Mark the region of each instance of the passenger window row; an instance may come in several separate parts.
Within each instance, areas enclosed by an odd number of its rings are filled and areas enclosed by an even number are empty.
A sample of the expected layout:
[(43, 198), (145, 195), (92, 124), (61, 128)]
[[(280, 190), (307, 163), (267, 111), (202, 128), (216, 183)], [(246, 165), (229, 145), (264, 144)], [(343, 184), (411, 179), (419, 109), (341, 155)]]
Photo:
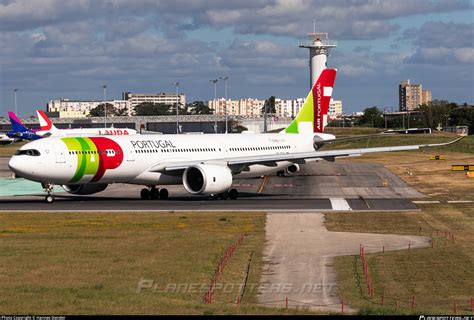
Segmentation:
[(252, 151), (269, 150), (279, 150), (290, 149), (290, 146), (266, 146), (264, 147), (246, 147), (230, 148), (230, 151)]
[(183, 152), (215, 152), (216, 150), (216, 148), (184, 148), (186, 149), (147, 149), (135, 150), (136, 153), (157, 153), (158, 151), (159, 150), (162, 152), (174, 153)]
[(111, 155), (115, 153), (116, 154), (120, 154), (120, 152), (118, 149), (117, 151), (109, 150), (73, 150), (68, 152), (71, 155), (75, 155), (94, 154), (104, 154)]

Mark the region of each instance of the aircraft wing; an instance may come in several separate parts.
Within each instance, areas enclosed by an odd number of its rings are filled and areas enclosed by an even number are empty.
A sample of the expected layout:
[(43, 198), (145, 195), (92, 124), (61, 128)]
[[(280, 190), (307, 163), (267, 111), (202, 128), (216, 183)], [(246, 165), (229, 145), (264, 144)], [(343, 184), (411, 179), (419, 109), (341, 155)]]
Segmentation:
[(381, 133), (377, 133), (375, 134), (362, 135), (341, 137), (332, 139), (320, 140), (314, 141), (314, 145), (319, 149), (324, 146), (335, 142), (343, 142), (355, 140), (360, 140), (372, 138), (377, 137), (382, 137), (391, 136), (388, 134)]
[(206, 160), (178, 161), (162, 162), (150, 168), (149, 171), (154, 172), (160, 172), (164, 173), (176, 171), (181, 171), (191, 166), (201, 164), (211, 164), (226, 165), (231, 169), (235, 169), (235, 171), (241, 171), (244, 166), (259, 164), (273, 166), (276, 162), (287, 161), (298, 163), (303, 163), (307, 160), (318, 159), (333, 160), (338, 157), (342, 157), (357, 156), (368, 153), (416, 150), (421, 148), (430, 147), (443, 146), (455, 143), (464, 138), (464, 135), (454, 140), (446, 143), (428, 144), (399, 146), (350, 149), (319, 151), (293, 153), (251, 156), (237, 157)]

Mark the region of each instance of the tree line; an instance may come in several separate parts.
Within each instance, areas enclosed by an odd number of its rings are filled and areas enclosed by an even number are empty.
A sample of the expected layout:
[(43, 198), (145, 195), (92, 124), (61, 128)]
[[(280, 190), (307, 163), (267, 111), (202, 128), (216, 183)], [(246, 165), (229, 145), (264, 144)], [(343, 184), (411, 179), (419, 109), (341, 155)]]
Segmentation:
[[(435, 129), (439, 127), (454, 126), (467, 126), (470, 133), (474, 133), (474, 107), (470, 106), (465, 103), (461, 105), (445, 100), (434, 100), (432, 103), (420, 105), (416, 110), (420, 112), (404, 116), (392, 117), (387, 117), (387, 128), (401, 128), (406, 127), (409, 122), (410, 127), (419, 127)], [(382, 111), (376, 106), (364, 109), (362, 116), (355, 120), (354, 125), (359, 126), (385, 128), (385, 122)]]
[[(156, 104), (148, 102), (144, 102), (137, 105), (132, 109), (135, 116), (157, 116), (176, 115), (176, 107), (165, 104)], [(179, 104), (179, 114), (184, 115), (213, 114), (213, 111), (202, 101), (195, 101), (185, 105)], [(104, 117), (106, 112), (108, 116), (124, 116), (128, 115), (128, 110), (124, 108), (120, 109), (116, 108), (113, 104), (107, 103), (105, 111), (104, 104), (100, 104), (96, 107), (90, 110), (89, 117)]]
[[(176, 115), (176, 109), (175, 105), (171, 106), (167, 104), (156, 104), (148, 102), (144, 102), (132, 108), (135, 116), (157, 116)], [(185, 105), (179, 104), (179, 115), (198, 115), (213, 114), (213, 110), (202, 101), (195, 101)], [(129, 111), (124, 108), (122, 109), (115, 108), (113, 104), (106, 103), (106, 108), (107, 116), (127, 116)], [(276, 113), (275, 102), (275, 96), (272, 96), (267, 99), (262, 107), (262, 115), (265, 111), (265, 107), (267, 114)], [(90, 110), (89, 117), (105, 117), (105, 111), (104, 104), (99, 104), (98, 106)]]

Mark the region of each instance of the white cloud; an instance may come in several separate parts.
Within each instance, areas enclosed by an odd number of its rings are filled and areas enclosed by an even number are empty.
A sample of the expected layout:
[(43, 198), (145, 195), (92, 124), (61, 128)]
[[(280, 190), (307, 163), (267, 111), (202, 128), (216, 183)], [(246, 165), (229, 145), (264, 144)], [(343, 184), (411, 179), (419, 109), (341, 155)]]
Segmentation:
[[(76, 94), (97, 90), (98, 84), (107, 82), (119, 91), (128, 89), (147, 90), (170, 86), (171, 81), (180, 80), (190, 97), (202, 99), (214, 93), (207, 80), (229, 74), (229, 92), (237, 96), (253, 96), (264, 97), (274, 94), (288, 97), (305, 96), (308, 80), (307, 52), (297, 47), (297, 39), (303, 38), (312, 27), (314, 17), (318, 30), (329, 31), (332, 38), (342, 41), (346, 39), (359, 40), (362, 47), (350, 53), (338, 47), (329, 59), (329, 65), (338, 68), (338, 88), (334, 91), (341, 98), (350, 99), (368, 86), (377, 87), (381, 98), (394, 99), (392, 90), (400, 80), (409, 76), (428, 81), (442, 68), (452, 78), (449, 86), (463, 87), (467, 80), (465, 64), (473, 64), (472, 23), (428, 23), (417, 29), (409, 30), (414, 48), (408, 52), (400, 52), (400, 48), (387, 52), (368, 48), (365, 40), (383, 38), (397, 31), (399, 27), (394, 19), (421, 13), (442, 12), (469, 7), (468, 1), (382, 1), (264, 0), (242, 1), (214, 0), (179, 0), (171, 1), (137, 0), (133, 1), (123, 0), (106, 1), (88, 0), (69, 1), (61, 0), (26, 0), (0, 1), (0, 79), (0, 91), (7, 92), (10, 87), (20, 87), (38, 91), (47, 99), (61, 95)], [(206, 38), (206, 30), (219, 30), (224, 28), (233, 34), (225, 40)], [(199, 30), (202, 38), (192, 40), (187, 34), (191, 30)], [(6, 104), (5, 95), (0, 95), (0, 104)], [(257, 34), (259, 41), (254, 40), (249, 34)], [(289, 44), (288, 37), (292, 37), (295, 41)], [(438, 37), (444, 38), (441, 45)]]

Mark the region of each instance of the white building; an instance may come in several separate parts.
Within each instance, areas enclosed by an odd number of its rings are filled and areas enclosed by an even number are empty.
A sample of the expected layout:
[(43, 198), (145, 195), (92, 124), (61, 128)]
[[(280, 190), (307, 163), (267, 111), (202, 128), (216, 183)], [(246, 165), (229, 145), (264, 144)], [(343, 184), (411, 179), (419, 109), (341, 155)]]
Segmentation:
[(305, 102), (305, 99), (303, 98), (299, 98), (292, 100), (292, 105), (293, 115), (291, 116), (295, 117), (298, 114), (300, 110), (303, 106)]
[(227, 101), (227, 106), (226, 106), (226, 102), (225, 98), (220, 98), (222, 99), (212, 100), (208, 101), (208, 105), (211, 110), (216, 110), (216, 114), (221, 115), (225, 115), (225, 111), (227, 107), (227, 114), (230, 115), (241, 115), (241, 111), (240, 102), (239, 100), (235, 100), (229, 99)]
[[(228, 99), (227, 102), (227, 115), (234, 115), (253, 116), (257, 117), (261, 115), (261, 110), (264, 104), (265, 100), (254, 99), (250, 98), (236, 100)], [(215, 114), (221, 115), (225, 115), (226, 102), (227, 101), (223, 98), (215, 100), (209, 100), (208, 105), (211, 110), (216, 110)]]
[[(91, 110), (104, 103), (104, 100), (81, 100), (59, 99), (51, 100), (47, 103), (47, 112), (57, 112), (60, 118), (76, 118), (85, 117), (89, 116)], [(113, 105), (116, 109), (120, 110), (125, 109), (127, 110), (126, 114), (131, 115), (130, 105), (128, 101), (120, 100), (108, 100), (107, 103)]]
[(292, 100), (287, 100), (275, 98), (275, 105), (276, 115), (279, 117), (292, 117), (293, 115), (293, 105)]
[(256, 99), (250, 98), (245, 98), (247, 99), (242, 99), (239, 101), (240, 105), (241, 115), (252, 117), (258, 117), (262, 115), (262, 109), (264, 105), (265, 101), (265, 100)]
[[(135, 106), (145, 102), (156, 104), (162, 104), (172, 106), (176, 104), (177, 97), (176, 93), (168, 93), (164, 92), (160, 93), (140, 93), (122, 92), (122, 100), (129, 101), (132, 111)], [(186, 103), (186, 98), (184, 93), (178, 93), (178, 101), (183, 107)]]
[[(265, 101), (265, 100), (249, 98), (236, 100), (228, 99), (227, 102), (227, 109), (228, 115), (236, 115), (252, 117), (259, 117), (263, 115), (262, 111)], [(281, 117), (288, 118), (296, 116), (305, 103), (305, 98), (299, 98), (291, 100), (276, 98), (275, 103), (276, 116)], [(342, 114), (342, 100), (335, 100), (331, 99), (328, 113), (330, 118), (339, 118)], [(216, 100), (209, 100), (208, 105), (211, 110), (216, 109), (216, 114), (221, 115), (225, 115), (225, 111), (226, 103), (224, 97)]]
[(328, 112), (329, 118), (338, 118), (342, 116), (343, 112), (342, 100), (334, 100), (331, 98)]
[[(263, 115), (263, 108), (265, 101), (264, 99), (245, 98), (245, 99), (234, 100), (230, 99), (227, 100), (227, 109), (228, 115), (236, 115), (252, 117), (259, 117)], [(294, 117), (302, 107), (306, 99), (301, 98), (290, 100), (275, 98), (275, 105), (276, 115), (279, 117)], [(211, 110), (216, 109), (216, 113), (219, 115), (225, 115), (225, 98), (214, 100), (209, 100), (208, 105)]]

